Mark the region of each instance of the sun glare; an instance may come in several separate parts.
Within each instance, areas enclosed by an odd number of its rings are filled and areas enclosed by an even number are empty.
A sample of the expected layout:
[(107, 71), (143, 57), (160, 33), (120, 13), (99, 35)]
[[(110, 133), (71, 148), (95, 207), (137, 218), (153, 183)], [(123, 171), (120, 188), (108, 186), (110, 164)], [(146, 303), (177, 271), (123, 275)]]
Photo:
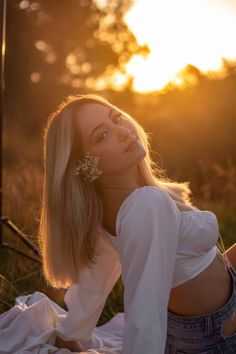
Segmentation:
[(148, 57), (144, 58), (140, 56), (133, 56), (126, 66), (126, 72), (134, 77), (134, 85), (133, 90), (141, 92), (146, 92), (156, 90), (161, 90), (165, 85), (171, 81), (180, 82), (176, 75), (188, 64), (193, 65), (204, 72), (221, 70), (222, 58), (232, 59), (236, 59), (236, 49), (234, 44), (234, 40), (236, 33), (236, 8), (230, 5), (231, 0), (180, 0), (176, 1), (172, 0), (136, 0), (134, 6), (129, 10), (125, 16), (125, 21), (136, 37), (139, 44), (147, 43), (151, 51)]

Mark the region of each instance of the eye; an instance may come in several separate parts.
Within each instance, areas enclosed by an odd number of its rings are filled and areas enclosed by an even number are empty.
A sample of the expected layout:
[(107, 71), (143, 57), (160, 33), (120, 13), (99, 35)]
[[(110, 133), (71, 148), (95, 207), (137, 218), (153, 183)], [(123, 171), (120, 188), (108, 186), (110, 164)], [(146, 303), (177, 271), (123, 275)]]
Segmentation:
[(107, 131), (105, 131), (101, 134), (100, 134), (97, 140), (97, 142), (99, 142), (104, 139), (103, 136), (104, 138), (104, 133), (107, 133)]
[[(119, 111), (112, 119), (112, 121), (114, 121), (116, 123), (120, 122), (122, 119), (122, 115)], [(97, 140), (97, 142), (99, 142), (103, 140), (104, 140), (104, 134), (105, 134), (109, 133), (107, 131), (103, 131), (102, 134), (100, 134)]]
[(120, 112), (115, 116), (114, 117), (112, 120), (116, 122), (122, 121), (121, 120), (121, 116), (122, 116)]

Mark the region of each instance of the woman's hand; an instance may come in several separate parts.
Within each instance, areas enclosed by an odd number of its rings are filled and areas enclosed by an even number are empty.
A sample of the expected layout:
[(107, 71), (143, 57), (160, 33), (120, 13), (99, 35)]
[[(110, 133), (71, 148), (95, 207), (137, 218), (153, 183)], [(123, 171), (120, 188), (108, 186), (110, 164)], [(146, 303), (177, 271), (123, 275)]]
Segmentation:
[(66, 341), (57, 336), (56, 339), (55, 346), (58, 348), (66, 348), (73, 352), (83, 352), (83, 350), (79, 342), (80, 341)]

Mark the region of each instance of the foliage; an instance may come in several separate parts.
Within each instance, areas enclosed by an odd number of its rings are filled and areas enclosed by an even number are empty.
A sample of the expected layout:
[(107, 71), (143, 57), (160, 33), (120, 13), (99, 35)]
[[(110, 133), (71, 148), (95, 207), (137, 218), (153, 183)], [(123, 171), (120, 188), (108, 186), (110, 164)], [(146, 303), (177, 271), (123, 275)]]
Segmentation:
[[(6, 89), (4, 99), (4, 131), (3, 136), (4, 160), (3, 183), (3, 205), (4, 215), (8, 215), (16, 225), (36, 243), (42, 189), (43, 167), (42, 155), (43, 129), (48, 115), (66, 95), (93, 91), (102, 94), (137, 119), (147, 132), (151, 133), (152, 156), (166, 172), (167, 176), (179, 181), (190, 181), (193, 192), (193, 203), (201, 209), (209, 209), (216, 213), (226, 248), (235, 242), (236, 226), (236, 175), (235, 122), (236, 62), (224, 60), (224, 77), (218, 77), (213, 73), (208, 76), (204, 75), (196, 68), (189, 65), (179, 74), (185, 84), (180, 88), (171, 83), (161, 92), (154, 92), (144, 95), (132, 92), (132, 80), (130, 77), (123, 91), (115, 91), (109, 83), (109, 78), (116, 69), (122, 72), (125, 64), (134, 53), (146, 55), (149, 49), (145, 46), (140, 46), (123, 21), (125, 12), (132, 5), (131, 1), (107, 1), (104, 7), (100, 8), (89, 0), (50, 1), (42, 0), (36, 2), (25, 0), (13, 0), (8, 2), (7, 18), (6, 69)], [(47, 287), (42, 276), (41, 268), (21, 257), (1, 249), (0, 273), (13, 284), (16, 291), (9, 291), (9, 306), (13, 305), (15, 294), (39, 290), (45, 292), (63, 306), (63, 292)], [(122, 294), (123, 290), (120, 278), (108, 299), (98, 324), (102, 324), (116, 313), (123, 310)], [(4, 229), (4, 238), (20, 249), (24, 248), (15, 237)], [(92, 85), (95, 79), (104, 80), (107, 86), (99, 89)]]

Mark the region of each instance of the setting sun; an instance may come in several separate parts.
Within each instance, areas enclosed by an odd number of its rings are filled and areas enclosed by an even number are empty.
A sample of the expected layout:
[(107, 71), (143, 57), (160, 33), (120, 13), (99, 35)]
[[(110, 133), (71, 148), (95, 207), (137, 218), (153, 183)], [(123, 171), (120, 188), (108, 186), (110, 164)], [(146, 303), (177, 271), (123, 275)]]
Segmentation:
[(220, 71), (223, 58), (230, 59), (236, 59), (236, 49), (234, 44), (234, 40), (236, 33), (236, 9), (235, 2), (228, 0), (198, 0), (194, 1), (184, 0), (175, 1), (169, 0), (162, 1), (158, 0), (137, 0), (132, 8), (126, 13), (125, 21), (136, 37), (139, 44), (147, 44), (151, 51), (147, 58), (139, 56), (133, 56), (126, 66), (126, 72), (134, 77), (134, 85), (133, 90), (141, 92), (146, 92), (156, 90), (160, 90), (168, 83), (173, 81), (177, 84), (181, 84), (178, 74), (186, 65), (191, 64), (204, 72), (215, 71)]

